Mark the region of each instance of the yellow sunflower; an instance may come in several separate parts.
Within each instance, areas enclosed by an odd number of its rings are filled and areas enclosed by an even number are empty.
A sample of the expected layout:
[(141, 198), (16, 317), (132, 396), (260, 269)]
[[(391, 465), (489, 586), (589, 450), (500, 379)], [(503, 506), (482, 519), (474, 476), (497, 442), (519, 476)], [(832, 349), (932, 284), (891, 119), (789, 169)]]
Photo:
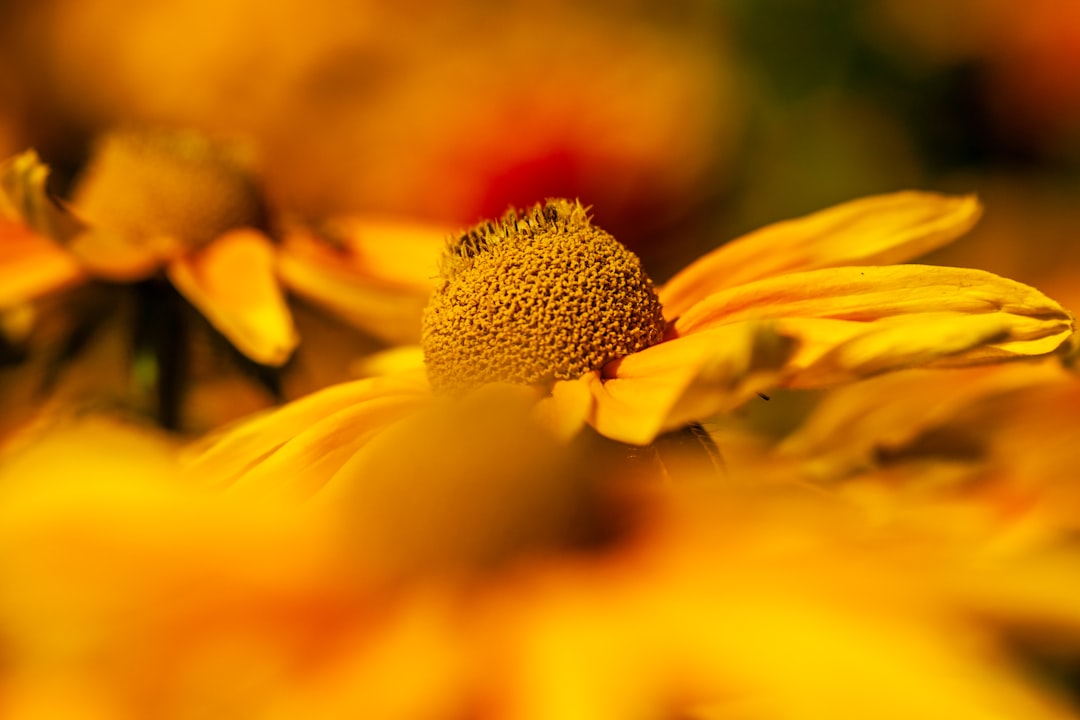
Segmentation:
[(581, 204), (559, 199), (480, 224), (449, 241), (439, 269), (442, 281), (425, 311), (423, 326), (424, 367), (331, 387), (225, 432), (204, 445), (198, 466), (218, 468), (226, 479), (315, 463), (330, 470), (372, 436), (432, 394), (455, 394), (492, 381), (526, 384), (537, 390), (537, 411), (568, 437), (588, 422), (602, 435), (632, 445), (648, 445), (661, 433), (733, 408), (772, 386), (818, 387), (912, 366), (973, 364), (1053, 353), (1073, 331), (1072, 314), (1031, 287), (979, 270), (918, 265), (885, 266), (947, 243), (971, 227), (981, 212), (975, 198), (907, 192), (859, 199), (797, 220), (775, 224), (725, 245), (689, 265), (656, 290), (634, 255), (593, 224)]

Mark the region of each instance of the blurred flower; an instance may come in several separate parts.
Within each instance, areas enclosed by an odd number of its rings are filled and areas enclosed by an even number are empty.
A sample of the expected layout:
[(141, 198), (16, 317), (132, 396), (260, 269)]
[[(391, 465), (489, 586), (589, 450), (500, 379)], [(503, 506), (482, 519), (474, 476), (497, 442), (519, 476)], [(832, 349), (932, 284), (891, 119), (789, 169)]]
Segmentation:
[(346, 216), (324, 221), (317, 231), (295, 220), (285, 228), (280, 249), (263, 230), (269, 222), (251, 170), (242, 163), (238, 148), (215, 143), (195, 132), (139, 130), (118, 132), (105, 136), (76, 186), (70, 204), (58, 204), (46, 192), (47, 169), (32, 150), (9, 160), (3, 165), (3, 214), (7, 219), (2, 270), (11, 275), (0, 304), (5, 306), (62, 288), (88, 276), (123, 282), (138, 281), (162, 270), (175, 287), (248, 357), (265, 365), (282, 365), (299, 342), (285, 299), (282, 286), (292, 289), (361, 327), (389, 340), (416, 339), (416, 330), (402, 330), (414, 324), (433, 285), (425, 262), (443, 241), (443, 231), (426, 225)]
[[(166, 426), (204, 428), (208, 425), (196, 417), (236, 417), (210, 408), (199, 384), (215, 384), (226, 374), (237, 390), (236, 358), (218, 360), (201, 347), (210, 333), (199, 323), (188, 323), (182, 303), (170, 285), (248, 358), (263, 365), (282, 366), (292, 357), (299, 338), (286, 290), (345, 321), (328, 345), (315, 333), (315, 345), (295, 367), (289, 385), (311, 391), (311, 357), (348, 353), (351, 334), (366, 339), (367, 347), (418, 340), (420, 312), (434, 285), (434, 257), (444, 241), (444, 230), (415, 222), (347, 216), (309, 222), (266, 211), (253, 168), (239, 146), (215, 142), (194, 131), (139, 129), (113, 132), (103, 138), (71, 194), (70, 202), (56, 200), (47, 190), (48, 169), (31, 150), (3, 163), (0, 199), (0, 301), (7, 341), (20, 346), (37, 316), (34, 309), (61, 292), (97, 279), (106, 289), (119, 282), (131, 287), (136, 302), (129, 313), (116, 292), (96, 312), (124, 316), (133, 327), (129, 360), (135, 381), (156, 387), (159, 420)], [(240, 413), (253, 398), (225, 391)], [(350, 376), (340, 371), (330, 381), (337, 382)], [(94, 334), (84, 328), (74, 328), (72, 334)], [(249, 396), (268, 393), (257, 388)], [(351, 356), (338, 363), (345, 369)]]
[[(72, 195), (71, 210), (52, 201), (45, 190), (48, 170), (31, 150), (6, 162), (3, 168), (4, 212), (56, 243), (50, 246), (38, 239), (33, 247), (40, 258), (50, 247), (54, 265), (65, 259), (86, 273), (112, 281), (130, 282), (146, 278), (163, 269), (176, 288), (246, 355), (263, 364), (282, 365), (299, 341), (274, 271), (274, 253), (270, 239), (257, 229), (265, 223), (264, 210), (252, 178), (227, 150), (194, 133), (152, 132), (120, 132), (104, 137)], [(24, 300), (73, 280), (66, 277), (28, 288)], [(4, 264), (4, 272), (18, 272), (18, 264)]]
[[(179, 479), (168, 443), (141, 434), (91, 426), (78, 427), (4, 459), (0, 489), (0, 627), (4, 713), (20, 718), (87, 717), (444, 717), (538, 718), (667, 717), (821, 720), (825, 718), (1000, 717), (1060, 720), (1077, 717), (1048, 677), (1032, 672), (1009, 642), (1032, 624), (1054, 629), (1056, 644), (1076, 648), (1080, 630), (1075, 598), (1080, 556), (1068, 546), (1004, 556), (985, 552), (977, 538), (881, 530), (848, 505), (819, 495), (718, 487), (637, 488), (650, 510), (599, 544), (583, 543), (573, 530), (590, 518), (625, 520), (620, 509), (591, 492), (620, 479), (597, 483), (591, 465), (567, 480), (559, 443), (530, 423), (520, 389), (504, 388), (487, 400), (452, 401), (364, 453), (333, 493), (303, 505), (209, 491)], [(424, 429), (425, 453), (402, 453)]]
[(560, 200), (475, 227), (449, 244), (443, 262), (443, 282), (426, 313), (424, 341), (427, 382), (420, 368), (329, 388), (212, 437), (194, 458), (196, 471), (225, 483), (317, 472), (323, 483), (365, 443), (430, 397), (429, 385), (448, 394), (494, 381), (529, 385), (537, 399), (536, 412), (563, 437), (573, 437), (586, 422), (610, 439), (646, 447), (662, 433), (732, 408), (771, 386), (818, 387), (902, 368), (944, 362), (961, 365), (1052, 353), (1072, 332), (1072, 315), (1034, 289), (981, 271), (939, 267), (852, 265), (894, 262), (943, 244), (969, 228), (980, 211), (975, 200), (916, 193), (865, 198), (805, 218), (772, 226), (716, 250), (683, 270), (657, 292), (631, 253), (590, 223), (581, 205)]

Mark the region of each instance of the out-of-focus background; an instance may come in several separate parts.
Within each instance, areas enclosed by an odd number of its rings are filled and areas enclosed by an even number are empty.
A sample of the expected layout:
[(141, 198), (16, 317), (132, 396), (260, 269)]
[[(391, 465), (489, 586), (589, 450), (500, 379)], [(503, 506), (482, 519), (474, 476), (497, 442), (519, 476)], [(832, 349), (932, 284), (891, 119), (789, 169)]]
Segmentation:
[[(596, 222), (639, 253), (654, 279), (662, 281), (689, 259), (745, 231), (855, 197), (906, 188), (980, 194), (988, 210), (977, 229), (930, 261), (981, 267), (1037, 286), (1071, 308), (1080, 307), (1080, 245), (1075, 240), (1080, 208), (1080, 5), (1059, 0), (602, 0), (580, 1), (290, 0), (269, 4), (243, 0), (7, 0), (0, 5), (0, 156), (34, 147), (53, 170), (53, 189), (62, 196), (86, 162), (94, 137), (112, 128), (144, 125), (191, 128), (248, 145), (272, 211), (312, 220), (345, 215), (403, 219), (456, 228), (550, 196), (575, 196), (592, 207)], [(330, 355), (309, 326), (283, 394), (293, 397), (346, 376), (350, 359), (378, 345), (343, 346), (347, 336), (331, 325), (324, 333), (340, 358), (332, 368), (310, 368)], [(228, 399), (184, 426), (205, 427), (271, 401), (259, 382), (241, 399), (233, 381)], [(206, 398), (225, 397), (207, 383)]]
[(1072, 251), (1080, 161), (1080, 6), (1058, 0), (674, 0), (563, 2), (548, 0), (377, 3), (352, 0), (291, 0), (270, 4), (241, 0), (7, 0), (0, 10), (0, 149), (6, 155), (32, 145), (64, 176), (76, 172), (94, 133), (118, 123), (147, 122), (186, 125), (255, 140), (267, 190), (274, 201), (299, 213), (379, 212), (464, 224), (549, 195), (575, 195), (593, 206), (597, 221), (635, 247), (660, 279), (702, 249), (754, 226), (864, 194), (907, 187), (980, 192), (990, 209), (980, 229), (946, 256), (1045, 284), (1050, 292), (1072, 293), (1061, 259)]

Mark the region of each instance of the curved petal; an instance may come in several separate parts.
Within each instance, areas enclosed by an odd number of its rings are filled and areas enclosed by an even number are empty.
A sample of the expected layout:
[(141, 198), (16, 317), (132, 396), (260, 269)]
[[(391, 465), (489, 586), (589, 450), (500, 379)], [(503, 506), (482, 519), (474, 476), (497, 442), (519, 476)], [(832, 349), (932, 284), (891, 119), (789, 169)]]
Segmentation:
[(50, 196), (46, 188), (50, 168), (39, 160), (34, 151), (27, 151), (4, 162), (0, 167), (0, 216), (23, 222), (33, 230), (58, 243), (90, 273), (116, 281), (131, 281), (152, 274), (168, 260), (184, 251), (183, 245), (175, 238), (165, 235), (132, 235), (88, 224), (66, 205)]
[(299, 340), (274, 269), (274, 251), (269, 239), (256, 231), (246, 229), (229, 232), (210, 243), (171, 262), (166, 269), (169, 278), (181, 293), (223, 334), (244, 354), (259, 363), (278, 366), (286, 362)]
[(350, 364), (349, 369), (351, 376), (357, 378), (388, 375), (400, 372), (424, 370), (425, 366), (423, 350), (420, 345), (404, 345), (375, 352), (359, 358)]
[(678, 318), (697, 302), (712, 293), (777, 275), (845, 265), (871, 265), (904, 262), (950, 242), (970, 229), (981, 215), (981, 207), (974, 196), (951, 197), (930, 193), (908, 191), (859, 199), (799, 218), (769, 225), (724, 245), (687, 266), (658, 291), (667, 318)]
[(540, 400), (535, 409), (534, 415), (543, 426), (551, 430), (555, 437), (564, 440), (570, 440), (585, 426), (593, 405), (590, 379), (587, 377), (574, 380), (556, 382), (552, 390), (551, 395)]
[(350, 262), (350, 268), (360, 276), (429, 293), (437, 278), (438, 261), (446, 247), (446, 240), (453, 230), (442, 226), (411, 221), (358, 217), (341, 217), (329, 224), (326, 231), (338, 247), (346, 252)]
[(320, 472), (310, 472), (311, 482), (327, 479), (360, 445), (431, 396), (422, 373), (405, 373), (394, 376), (365, 379), (333, 386), (294, 401), (277, 409), (251, 417), (195, 443), (188, 449), (187, 468), (191, 476), (208, 485), (257, 488), (264, 482), (269, 493), (279, 490), (282, 480), (289, 484), (285, 489), (300, 491), (300, 478), (307, 477), (313, 466)]
[(0, 308), (9, 307), (73, 285), (85, 280), (85, 274), (73, 257), (54, 242), (33, 232), (26, 225), (0, 218)]
[(770, 278), (713, 294), (689, 310), (674, 324), (674, 334), (682, 335), (749, 319), (824, 318), (867, 322), (897, 315), (948, 312), (978, 314), (998, 312), (1044, 320), (1051, 335), (1072, 324), (1072, 316), (1057, 303), (1031, 287), (984, 271), (961, 268), (914, 265), (883, 267), (846, 267), (825, 269)]
[(50, 171), (47, 165), (41, 162), (34, 150), (28, 150), (0, 163), (0, 217), (24, 223), (33, 230), (60, 243), (65, 243), (85, 228), (84, 224), (65, 208), (61, 206), (47, 193), (46, 184)]
[(1051, 353), (1071, 334), (1071, 323), (1057, 319), (1033, 318), (1001, 312), (987, 314), (925, 313), (892, 317), (869, 323), (854, 321), (822, 319), (790, 319), (777, 322), (784, 332), (800, 339), (800, 350), (793, 363), (795, 367), (786, 384), (791, 387), (807, 388), (824, 386), (911, 367), (958, 367)]
[(664, 342), (609, 364), (602, 374), (594, 373), (585, 377), (594, 398), (589, 422), (603, 435), (629, 444), (648, 445), (662, 432), (737, 406), (756, 393), (779, 383), (794, 349), (794, 343), (771, 326), (751, 322), (731, 325)]
[(238, 478), (230, 487), (230, 491), (251, 492), (261, 495), (281, 494), (300, 499), (311, 496), (324, 486), (346, 462), (374, 437), (395, 423), (407, 417), (431, 398), (427, 395), (410, 393), (370, 398), (340, 410), (315, 422), (290, 439), (278, 449)]
[(171, 260), (182, 256), (187, 250), (185, 244), (175, 237), (164, 234), (135, 235), (102, 227), (89, 227), (70, 239), (66, 246), (87, 270), (96, 276), (118, 282), (132, 282), (152, 275)]
[[(915, 370), (889, 374), (837, 388), (826, 395), (804, 423), (781, 443), (779, 450), (784, 456), (796, 458), (816, 476), (836, 478), (873, 465), (876, 453), (900, 448), (928, 430), (950, 421), (965, 408), (985, 398), (1035, 386), (1066, 382), (1069, 376), (1059, 363), (1021, 363), (956, 371)], [(889, 398), (889, 403), (880, 402), (883, 397)]]
[(307, 229), (295, 229), (287, 233), (279, 254), (279, 275), (290, 290), (337, 315), (348, 322), (394, 344), (416, 342), (419, 337), (421, 312), (438, 279), (437, 261), (443, 251), (447, 234), (442, 228), (411, 223), (346, 218), (336, 221), (328, 230), (327, 236), (317, 236)]

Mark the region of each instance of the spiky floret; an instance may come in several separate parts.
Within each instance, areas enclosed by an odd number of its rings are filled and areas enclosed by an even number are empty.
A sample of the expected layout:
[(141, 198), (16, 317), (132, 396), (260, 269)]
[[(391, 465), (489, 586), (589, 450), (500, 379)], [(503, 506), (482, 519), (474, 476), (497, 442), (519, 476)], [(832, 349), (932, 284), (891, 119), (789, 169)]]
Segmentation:
[(450, 241), (441, 262), (442, 286), (434, 293), (424, 314), (422, 341), (430, 381), (436, 390), (461, 390), (487, 382), (540, 383), (572, 379), (662, 340), (665, 325), (658, 297), (638, 258), (610, 235), (593, 225), (581, 202), (553, 199), (524, 211), (509, 210), (500, 220), (482, 222)]

